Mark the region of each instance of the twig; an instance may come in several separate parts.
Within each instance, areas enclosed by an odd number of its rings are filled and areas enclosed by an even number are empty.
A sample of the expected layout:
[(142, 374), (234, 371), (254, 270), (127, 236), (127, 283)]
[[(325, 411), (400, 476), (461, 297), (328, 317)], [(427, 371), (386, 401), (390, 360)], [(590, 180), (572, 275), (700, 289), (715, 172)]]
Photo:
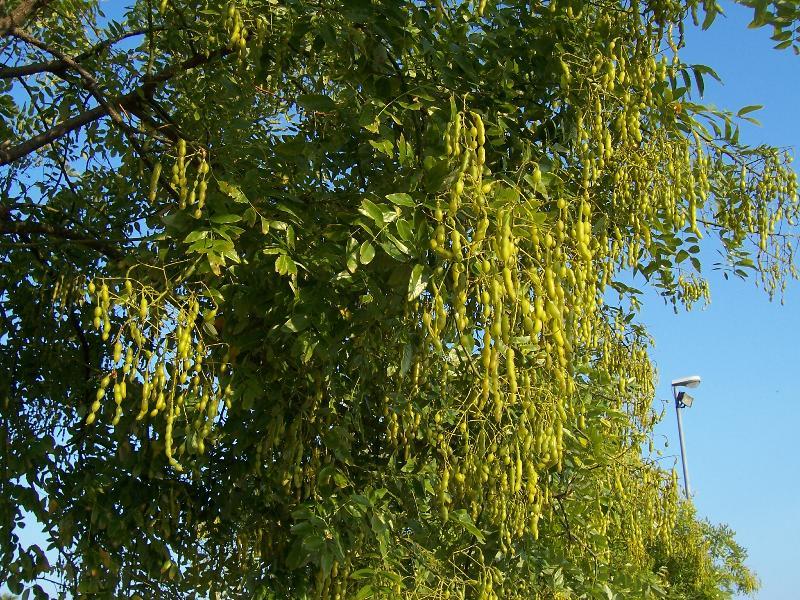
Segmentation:
[[(12, 163), (45, 146), (109, 114), (108, 110), (103, 106), (98, 106), (66, 120), (43, 132), (15, 146), (0, 146), (0, 166)], [(138, 116), (142, 108), (143, 99), (150, 97), (158, 86), (183, 73), (196, 67), (210, 62), (218, 58), (222, 58), (234, 52), (232, 48), (224, 47), (208, 55), (195, 55), (177, 65), (167, 68), (151, 77), (145, 78), (142, 84), (133, 91), (114, 99), (110, 104), (120, 107)]]
[(70, 241), (97, 250), (109, 258), (120, 259), (124, 254), (117, 248), (106, 241), (87, 237), (75, 231), (43, 223), (33, 223), (26, 221), (18, 221), (10, 219), (7, 214), (0, 214), (0, 234), (17, 235), (42, 235)]
[[(69, 64), (61, 59), (9, 67), (0, 67), (0, 79), (28, 76), (46, 72), (61, 76), (68, 70)], [(107, 39), (98, 43), (88, 50), (72, 58), (75, 62), (80, 63), (88, 59), (100, 54), (106, 49), (113, 45), (129, 38), (144, 34), (149, 32), (149, 30), (141, 29), (127, 32), (116, 37)], [(159, 31), (163, 28), (157, 28), (153, 31)]]

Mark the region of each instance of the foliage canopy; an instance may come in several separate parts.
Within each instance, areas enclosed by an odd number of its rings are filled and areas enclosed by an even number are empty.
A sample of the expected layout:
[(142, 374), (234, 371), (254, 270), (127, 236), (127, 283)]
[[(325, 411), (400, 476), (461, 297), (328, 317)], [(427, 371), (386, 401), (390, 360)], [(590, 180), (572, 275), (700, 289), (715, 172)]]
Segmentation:
[[(0, 306), (2, 469), (0, 480), (0, 573), (14, 592), (53, 576), (70, 596), (317, 598), (723, 598), (757, 586), (730, 531), (701, 522), (678, 496), (677, 479), (642, 450), (656, 420), (647, 333), (636, 322), (639, 292), (622, 282), (633, 271), (677, 307), (709, 297), (698, 254), (705, 238), (719, 239), (732, 275), (755, 273), (770, 294), (780, 293), (793, 267), (797, 179), (783, 150), (740, 143), (738, 123), (758, 107), (745, 107), (736, 114), (702, 105), (700, 97), (713, 68), (681, 61), (683, 23), (691, 17), (709, 27), (720, 10), (714, 1), (552, 1), (254, 0), (138, 1), (107, 17), (92, 0), (21, 0), (0, 16)], [(797, 4), (753, 1), (754, 25), (770, 25), (780, 48), (796, 44)], [(19, 541), (23, 518), (39, 522), (50, 545), (45, 549)]]

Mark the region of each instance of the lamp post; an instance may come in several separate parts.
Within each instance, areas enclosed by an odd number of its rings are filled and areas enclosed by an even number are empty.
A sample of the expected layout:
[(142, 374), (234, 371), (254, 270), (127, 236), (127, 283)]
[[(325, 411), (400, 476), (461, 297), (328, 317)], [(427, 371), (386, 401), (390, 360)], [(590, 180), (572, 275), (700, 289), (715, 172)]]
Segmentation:
[(684, 391), (678, 391), (679, 387), (695, 388), (699, 386), (701, 382), (701, 377), (696, 375), (686, 377), (673, 380), (671, 384), (675, 403), (682, 463), (685, 493), (686, 498), (690, 499), (690, 487), (686, 455), (682, 429), (682, 425), (681, 408), (689, 407), (692, 405), (694, 398)]

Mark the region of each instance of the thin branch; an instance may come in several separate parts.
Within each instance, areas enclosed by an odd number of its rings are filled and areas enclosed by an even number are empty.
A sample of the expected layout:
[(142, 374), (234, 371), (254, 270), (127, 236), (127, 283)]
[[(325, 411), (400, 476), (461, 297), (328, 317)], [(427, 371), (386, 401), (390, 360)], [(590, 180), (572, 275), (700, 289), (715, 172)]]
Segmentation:
[(83, 234), (67, 229), (43, 223), (33, 223), (26, 221), (18, 221), (10, 219), (5, 213), (0, 222), (0, 234), (15, 235), (41, 235), (69, 241), (94, 249), (112, 259), (120, 259), (123, 254), (119, 249), (107, 241), (87, 237)]
[[(76, 130), (109, 114), (107, 109), (101, 105), (59, 123), (50, 129), (31, 138), (15, 146), (11, 146), (8, 142), (0, 147), (0, 166), (12, 163)], [(149, 98), (158, 86), (183, 73), (196, 67), (210, 62), (218, 58), (222, 58), (234, 52), (233, 48), (225, 47), (207, 55), (195, 55), (179, 64), (165, 69), (153, 76), (145, 79), (143, 83), (133, 91), (115, 99), (110, 103), (134, 114), (141, 109), (141, 104), (144, 98)]]
[(125, 126), (121, 116), (115, 107), (108, 102), (100, 89), (97, 81), (93, 75), (72, 58), (42, 41), (27, 33), (17, 29), (13, 29), (9, 31), (11, 35), (52, 55), (62, 61), (68, 66), (78, 72), (83, 82), (82, 86), (93, 96), (100, 106), (104, 108), (111, 117), (113, 121), (119, 125)]
[[(0, 67), (0, 79), (4, 79), (32, 75), (47, 72), (57, 75), (61, 75), (68, 70), (69, 65), (66, 61), (60, 59), (10, 67)], [(146, 34), (150, 30), (142, 29), (127, 32), (116, 37), (107, 39), (98, 43), (88, 50), (74, 57), (75, 62), (80, 63), (88, 59), (99, 55), (105, 50), (113, 45), (132, 37)], [(153, 31), (160, 31), (164, 28), (157, 28)]]
[(168, 141), (175, 143), (183, 137), (177, 125), (152, 97), (145, 100), (165, 122), (160, 123), (146, 112), (143, 105), (131, 107), (130, 112), (141, 120), (143, 124), (152, 129), (152, 132), (146, 132), (160, 141)]
[[(56, 155), (60, 170), (61, 175), (64, 179), (75, 197), (79, 196), (78, 190), (75, 187), (67, 171), (67, 152), (68, 146), (64, 145), (64, 156)], [(20, 83), (27, 93), (31, 102), (44, 126), (46, 127), (47, 123), (45, 118), (43, 109), (39, 105), (34, 92), (26, 82), (24, 78), (20, 78)], [(57, 187), (61, 180), (56, 184)]]
[[(8, 141), (0, 146), (0, 166), (9, 164), (33, 152), (106, 115), (104, 107), (96, 107), (64, 121), (44, 132), (33, 137), (22, 143), (12, 147)], [(124, 106), (123, 101), (119, 104)]]

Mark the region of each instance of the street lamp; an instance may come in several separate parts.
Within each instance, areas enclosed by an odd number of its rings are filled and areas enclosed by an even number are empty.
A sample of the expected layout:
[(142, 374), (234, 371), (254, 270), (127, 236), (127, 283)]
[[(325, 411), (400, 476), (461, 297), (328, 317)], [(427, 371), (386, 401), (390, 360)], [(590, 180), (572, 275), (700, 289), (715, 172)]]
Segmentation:
[(673, 380), (671, 384), (674, 398), (677, 418), (684, 481), (685, 493), (686, 498), (690, 499), (690, 487), (685, 449), (682, 428), (681, 408), (691, 407), (695, 399), (684, 390), (678, 391), (678, 387), (695, 388), (701, 384), (701, 378), (698, 374)]

